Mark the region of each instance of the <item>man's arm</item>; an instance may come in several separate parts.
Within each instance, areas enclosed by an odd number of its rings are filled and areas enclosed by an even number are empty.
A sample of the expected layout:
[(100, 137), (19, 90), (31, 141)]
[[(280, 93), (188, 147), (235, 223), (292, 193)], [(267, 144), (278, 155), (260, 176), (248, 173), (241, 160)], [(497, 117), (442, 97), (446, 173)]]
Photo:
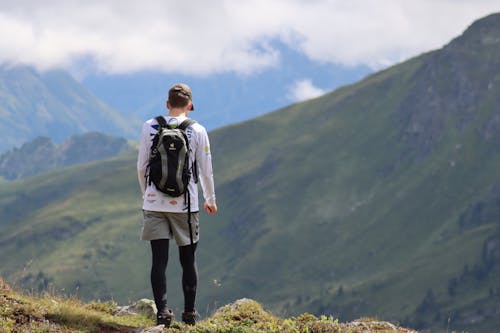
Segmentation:
[(205, 199), (204, 208), (210, 215), (217, 214), (217, 209), (212, 164), (210, 148), (210, 144), (206, 130), (203, 127), (203, 131), (199, 133), (198, 143), (196, 153), (196, 159), (198, 166), (198, 174), (200, 182), (202, 187), (204, 199)]
[(148, 140), (150, 140), (149, 136), (148, 125), (144, 122), (142, 129), (141, 138), (139, 143), (139, 147), (137, 163), (137, 169), (139, 185), (143, 195), (144, 195), (146, 187), (146, 177), (147, 167), (149, 160), (149, 156), (150, 152), (149, 149)]

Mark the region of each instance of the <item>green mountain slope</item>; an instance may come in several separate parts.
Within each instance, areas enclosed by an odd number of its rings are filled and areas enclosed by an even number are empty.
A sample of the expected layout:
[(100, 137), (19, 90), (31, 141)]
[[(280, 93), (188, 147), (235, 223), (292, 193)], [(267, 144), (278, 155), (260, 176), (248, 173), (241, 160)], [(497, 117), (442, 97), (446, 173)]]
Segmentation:
[(4, 151), (13, 147), (17, 147), (38, 136), (47, 136), (59, 142), (72, 135), (92, 131), (98, 131), (108, 133), (116, 136), (135, 137), (140, 124), (138, 120), (126, 118), (118, 112), (106, 105), (64, 71), (50, 71), (43, 73), (39, 73), (28, 67), (0, 67), (0, 151)]
[[(211, 133), (220, 215), (213, 217), (202, 215), (202, 239), (199, 252), (200, 286), (199, 309), (204, 312), (243, 296), (257, 299), (278, 313), (295, 314), (303, 312), (332, 313), (345, 320), (367, 315), (398, 321), (410, 327), (438, 330), (465, 329), (472, 332), (492, 330), (500, 325), (497, 310), (500, 306), (500, 175), (500, 13), (475, 22), (466, 32), (443, 48), (412, 59), (319, 98), (294, 105), (265, 116)], [(0, 274), (23, 286), (39, 289), (55, 287), (89, 298), (114, 298), (122, 301), (148, 295), (149, 244), (139, 241), (140, 201), (135, 171), (135, 154), (129, 154), (107, 161), (83, 165), (1, 186), (0, 191)], [(179, 267), (173, 250), (169, 273), (172, 307), (181, 307)]]

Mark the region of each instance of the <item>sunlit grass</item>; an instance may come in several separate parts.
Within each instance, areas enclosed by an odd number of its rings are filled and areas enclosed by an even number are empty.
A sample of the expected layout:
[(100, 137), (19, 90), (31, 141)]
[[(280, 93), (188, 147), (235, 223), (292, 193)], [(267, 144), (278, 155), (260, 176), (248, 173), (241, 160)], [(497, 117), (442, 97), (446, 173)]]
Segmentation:
[(155, 321), (140, 314), (134, 315), (114, 316), (118, 306), (113, 302), (93, 302), (85, 304), (76, 297), (65, 297), (46, 292), (41, 294), (28, 294), (15, 291), (7, 286), (0, 280), (0, 328), (2, 332), (97, 332), (131, 332), (133, 328), (152, 326)]

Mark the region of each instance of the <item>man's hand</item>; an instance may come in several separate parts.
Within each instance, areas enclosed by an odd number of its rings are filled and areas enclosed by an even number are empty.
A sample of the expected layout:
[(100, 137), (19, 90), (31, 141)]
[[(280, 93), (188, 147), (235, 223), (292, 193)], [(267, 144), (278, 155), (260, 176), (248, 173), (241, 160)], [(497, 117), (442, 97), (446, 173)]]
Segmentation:
[(206, 201), (204, 204), (204, 208), (207, 212), (210, 215), (214, 215), (216, 214), (218, 209), (217, 210), (217, 205), (208, 205), (208, 204)]

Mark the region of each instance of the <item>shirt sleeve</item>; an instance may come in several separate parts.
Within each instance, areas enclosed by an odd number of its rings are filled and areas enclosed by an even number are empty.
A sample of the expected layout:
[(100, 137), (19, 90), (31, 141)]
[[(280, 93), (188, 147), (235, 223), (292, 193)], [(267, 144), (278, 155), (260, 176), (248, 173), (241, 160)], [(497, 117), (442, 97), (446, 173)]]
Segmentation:
[(141, 137), (139, 145), (138, 157), (137, 162), (137, 169), (139, 185), (143, 195), (144, 195), (146, 187), (146, 179), (147, 167), (149, 160), (150, 148), (149, 150), (150, 140), (150, 136), (147, 123), (144, 123), (142, 129)]
[(208, 135), (204, 127), (203, 126), (201, 131), (197, 133), (198, 135), (198, 140), (197, 149), (195, 153), (198, 167), (198, 175), (201, 185), (203, 192), (203, 196), (208, 205), (214, 206), (216, 203), (215, 188), (214, 183), (210, 145)]

